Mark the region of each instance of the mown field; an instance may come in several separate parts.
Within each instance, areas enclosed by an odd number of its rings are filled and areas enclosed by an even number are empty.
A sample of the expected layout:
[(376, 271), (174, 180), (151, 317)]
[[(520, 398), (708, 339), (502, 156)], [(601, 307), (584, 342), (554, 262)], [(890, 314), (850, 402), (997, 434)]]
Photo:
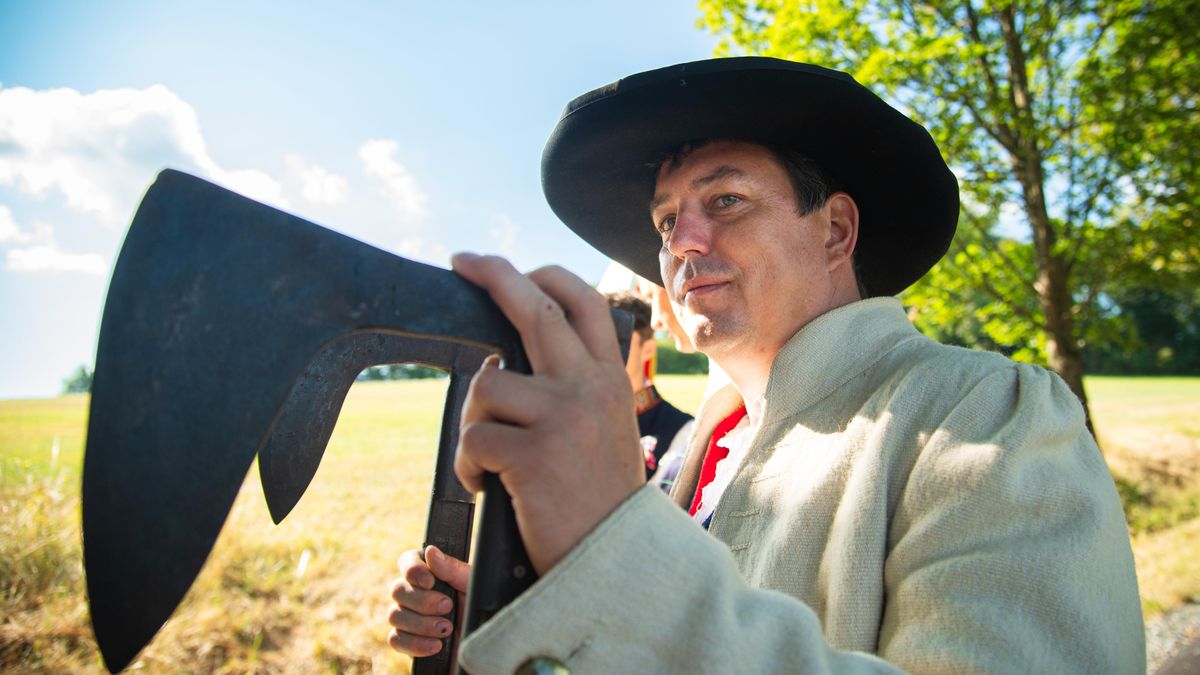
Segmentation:
[[(356, 384), (349, 397), (319, 473), (295, 511), (279, 526), (271, 525), (254, 466), (205, 570), (177, 612), (134, 666), (148, 672), (242, 673), (247, 672), (408, 672), (408, 662), (385, 646), (387, 592), (398, 553), (421, 543), (444, 380)], [(104, 673), (87, 621), (80, 548), (79, 488), (87, 397), (75, 395), (43, 400), (0, 401), (0, 671)], [(1200, 595), (1200, 429), (1200, 378), (1092, 378), (1088, 383), (1097, 431), (1126, 502), (1146, 615), (1151, 616)], [(682, 408), (695, 410), (703, 392), (703, 378), (693, 376), (660, 377), (663, 394)]]

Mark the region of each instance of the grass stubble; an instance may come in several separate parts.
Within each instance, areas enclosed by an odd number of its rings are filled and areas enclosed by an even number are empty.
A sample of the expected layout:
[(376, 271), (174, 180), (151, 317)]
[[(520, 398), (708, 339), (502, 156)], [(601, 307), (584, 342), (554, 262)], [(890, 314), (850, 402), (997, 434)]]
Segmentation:
[(1130, 528), (1145, 616), (1150, 617), (1188, 602), (1200, 603), (1200, 505), (1200, 377), (1092, 377), (1086, 382), (1097, 434), (1122, 498)]
[[(151, 672), (251, 673), (262, 672), (337, 673), (405, 673), (410, 663), (385, 646), (387, 595), (397, 553), (421, 544), (445, 379), (392, 383), (362, 383), (351, 390), (319, 472), (295, 510), (278, 526), (271, 524), (254, 465), (208, 561), (184, 602), (130, 669)], [(79, 488), (87, 397), (74, 395), (50, 399), (0, 402), (0, 671), (30, 673), (103, 673), (87, 617), (80, 545)], [(1088, 383), (1098, 433), (1125, 504), (1133, 539), (1144, 611), (1148, 617), (1200, 597), (1200, 437), (1200, 378), (1092, 378)], [(694, 411), (704, 390), (701, 377), (663, 376), (659, 383), (666, 399)]]
[[(430, 380), (405, 383), (356, 385), (350, 393), (317, 475), (292, 513), (278, 527), (272, 524), (253, 465), (209, 558), (181, 606), (129, 669), (151, 672), (253, 673), (257, 672), (408, 673), (409, 661), (389, 650), (385, 643), (388, 593), (397, 554), (422, 542), (445, 380)], [(56, 399), (0, 402), (0, 672), (104, 673), (87, 618), (81, 555), (79, 490), (87, 396), (67, 396)]]

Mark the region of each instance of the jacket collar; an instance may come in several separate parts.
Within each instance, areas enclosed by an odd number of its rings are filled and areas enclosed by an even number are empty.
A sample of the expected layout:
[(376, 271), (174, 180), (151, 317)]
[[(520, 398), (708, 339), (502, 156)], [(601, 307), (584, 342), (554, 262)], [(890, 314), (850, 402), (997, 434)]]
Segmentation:
[(878, 297), (851, 303), (827, 312), (810, 322), (788, 341), (774, 360), (765, 396), (764, 425), (789, 417), (823, 399), (866, 370), (902, 342), (920, 335), (908, 318), (900, 301), (893, 297)]
[[(878, 297), (852, 303), (832, 310), (811, 321), (788, 341), (773, 361), (765, 398), (762, 429), (785, 420), (823, 399), (866, 370), (902, 342), (920, 335), (908, 318), (899, 300), (893, 297)], [(688, 453), (671, 494), (676, 503), (687, 509), (695, 491), (709, 438), (718, 423), (744, 403), (733, 384), (729, 384), (715, 392), (702, 404), (688, 447)]]

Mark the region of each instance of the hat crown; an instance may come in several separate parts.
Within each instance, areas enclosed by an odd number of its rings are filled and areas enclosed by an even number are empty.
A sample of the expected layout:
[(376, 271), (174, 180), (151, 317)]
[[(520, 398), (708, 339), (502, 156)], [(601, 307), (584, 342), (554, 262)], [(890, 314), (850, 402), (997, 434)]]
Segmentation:
[(778, 70), (803, 72), (811, 75), (828, 77), (858, 87), (863, 87), (848, 73), (810, 64), (797, 62), (766, 56), (743, 56), (709, 59), (677, 64), (630, 75), (582, 94), (571, 100), (562, 113), (564, 117), (595, 101), (645, 86), (656, 86), (674, 80), (678, 81), (678, 86), (685, 87), (688, 77), (753, 70)]

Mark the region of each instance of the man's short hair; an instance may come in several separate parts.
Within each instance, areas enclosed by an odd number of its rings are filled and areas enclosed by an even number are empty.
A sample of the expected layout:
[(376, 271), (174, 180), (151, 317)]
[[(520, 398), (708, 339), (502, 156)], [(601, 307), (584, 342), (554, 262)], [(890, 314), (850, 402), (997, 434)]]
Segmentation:
[(651, 326), (651, 308), (647, 302), (632, 293), (625, 291), (617, 291), (604, 294), (611, 308), (628, 312), (634, 316), (634, 330), (644, 341), (653, 338), (653, 330)]

